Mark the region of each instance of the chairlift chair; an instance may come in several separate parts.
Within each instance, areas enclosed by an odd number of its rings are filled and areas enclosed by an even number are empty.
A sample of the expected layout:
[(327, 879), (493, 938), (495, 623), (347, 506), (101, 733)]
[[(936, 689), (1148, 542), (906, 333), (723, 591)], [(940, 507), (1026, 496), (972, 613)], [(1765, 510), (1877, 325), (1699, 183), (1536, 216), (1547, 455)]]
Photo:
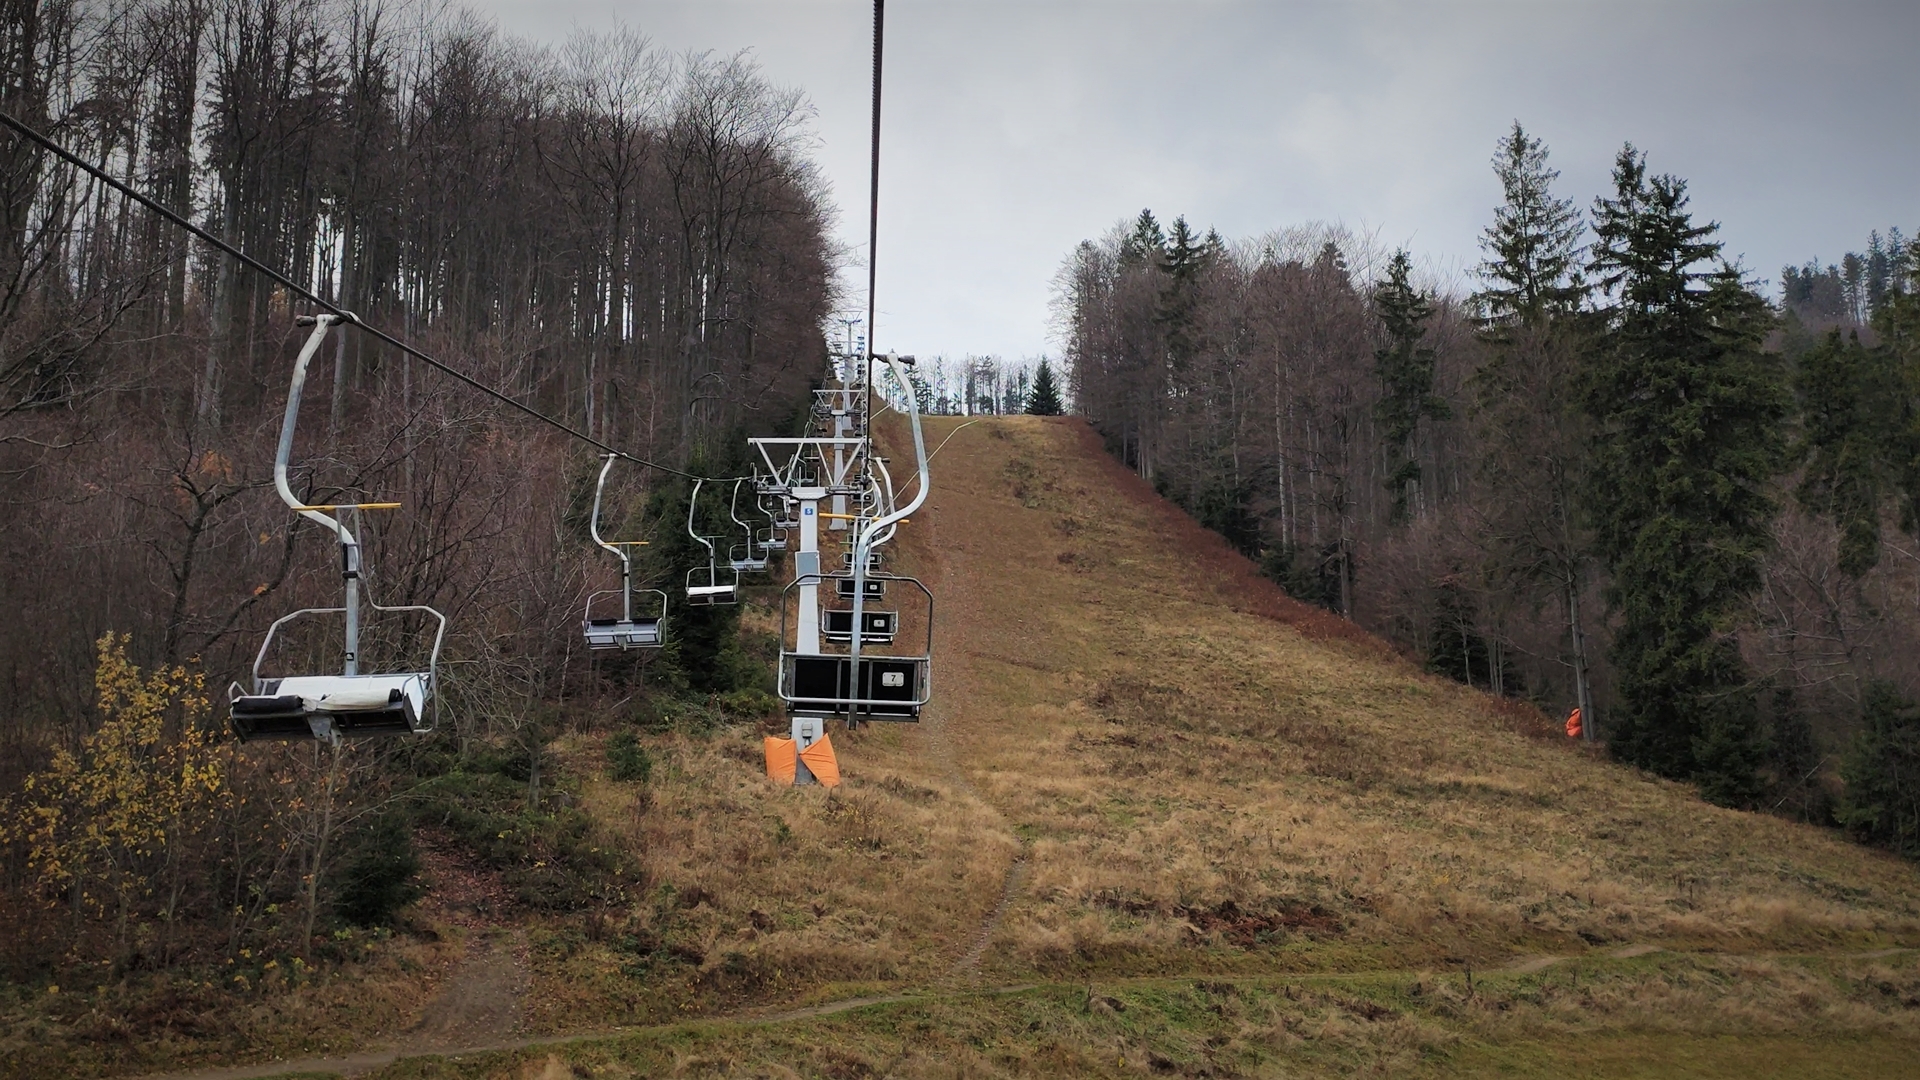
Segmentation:
[(692, 538), (706, 548), (709, 558), (706, 566), (690, 568), (686, 576), (685, 595), (690, 606), (719, 606), (735, 604), (738, 600), (738, 570), (727, 566), (731, 579), (721, 579), (715, 539), (700, 535), (695, 529), (695, 516), (698, 504), (699, 492), (704, 480), (696, 479), (689, 505), (687, 531)]
[(735, 479), (729, 506), (729, 514), (735, 524), (741, 528), (746, 538), (745, 545), (731, 545), (729, 561), (731, 567), (736, 573), (763, 573), (767, 570), (769, 559), (767, 551), (757, 546), (756, 533), (752, 526), (738, 516), (737, 500), (742, 481)]
[[(621, 651), (662, 647), (665, 641), (666, 592), (656, 589), (643, 589), (638, 592), (657, 598), (657, 614), (636, 616), (630, 549), (649, 543), (643, 540), (606, 540), (599, 529), (606, 480), (617, 455), (608, 453), (598, 477), (589, 531), (595, 543), (617, 557), (621, 564), (621, 587), (617, 590), (599, 590), (588, 595), (582, 623), (583, 638), (589, 651)], [(618, 594), (623, 601), (619, 618), (594, 618), (593, 611), (596, 599)]]
[(912, 653), (873, 653), (868, 649), (896, 647), (903, 622), (898, 610), (829, 608), (822, 611), (821, 640), (846, 649), (804, 654), (784, 648), (788, 604), (782, 604), (782, 643), (777, 691), (795, 716), (842, 716), (856, 720), (915, 721), (930, 697), (930, 668), (934, 611), (932, 594), (919, 580), (905, 576), (887, 579), (917, 592), (923, 604), (926, 633), (920, 650)]
[[(254, 659), (250, 691), (236, 682), (229, 686), (229, 722), (242, 741), (315, 739), (332, 742), (345, 738), (428, 733), (433, 726), (429, 710), (434, 700), (437, 666), (447, 622), (443, 614), (427, 605), (381, 605), (367, 598), (367, 607), (383, 613), (417, 612), (438, 620), (425, 671), (361, 672), (360, 635), (362, 565), (359, 539), (342, 519), (351, 514), (358, 529), (360, 511), (397, 508), (397, 503), (355, 503), (309, 505), (294, 497), (288, 481), (288, 466), (307, 369), (331, 326), (343, 318), (325, 314), (297, 320), (314, 328), (296, 359), (275, 460), (274, 479), (278, 495), (300, 516), (328, 528), (340, 543), (344, 601), (341, 607), (300, 609), (272, 622)], [(342, 673), (267, 677), (261, 670), (280, 628), (305, 617), (336, 614), (345, 616)]]
[(757, 498), (758, 511), (770, 520), (774, 529), (783, 530), (799, 529), (798, 501), (793, 498), (785, 487), (780, 487), (773, 490), (763, 491)]

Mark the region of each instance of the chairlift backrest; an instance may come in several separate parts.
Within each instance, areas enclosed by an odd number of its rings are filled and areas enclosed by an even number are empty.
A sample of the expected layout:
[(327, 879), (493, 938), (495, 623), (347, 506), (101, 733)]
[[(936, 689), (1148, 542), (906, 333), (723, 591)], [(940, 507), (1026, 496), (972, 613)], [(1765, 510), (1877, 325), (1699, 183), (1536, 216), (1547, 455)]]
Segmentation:
[[(886, 595), (886, 579), (869, 577), (863, 583), (861, 593), (865, 598), (871, 600), (884, 599)], [(855, 580), (849, 576), (835, 576), (836, 595), (842, 600), (852, 600), (856, 594)]]
[[(898, 628), (898, 613), (894, 611), (874, 610), (869, 609), (862, 612), (861, 623), (861, 636), (863, 640), (877, 644), (888, 644), (895, 638)], [(851, 641), (855, 615), (851, 609), (827, 609), (823, 611), (822, 636), (829, 640), (840, 641)]]

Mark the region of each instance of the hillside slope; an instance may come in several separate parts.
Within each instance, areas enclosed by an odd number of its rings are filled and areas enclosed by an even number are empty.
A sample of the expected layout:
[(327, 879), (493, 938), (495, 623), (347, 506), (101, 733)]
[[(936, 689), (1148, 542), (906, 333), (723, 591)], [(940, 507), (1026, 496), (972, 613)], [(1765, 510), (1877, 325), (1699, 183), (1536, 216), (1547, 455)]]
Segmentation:
[[(1109, 458), (1080, 420), (1015, 417), (932, 421), (934, 497), (904, 535), (898, 566), (927, 580), (939, 598), (935, 701), (923, 723), (834, 732), (847, 784), (835, 793), (776, 787), (759, 776), (757, 732), (659, 740), (663, 763), (631, 840), (652, 876), (679, 899), (639, 910), (629, 931), (684, 958), (679, 968), (623, 961), (615, 944), (581, 946), (542, 961), (528, 1012), (539, 1030), (581, 1030), (779, 1001), (804, 1003), (904, 987), (1374, 973), (1418, 987), (1469, 973), (1634, 970), (1612, 1005), (1552, 998), (1553, 1023), (1692, 1025), (1704, 1031), (1748, 1030), (1728, 1017), (1774, 1016), (1760, 1030), (1789, 1035), (1870, 1030), (1914, 1037), (1905, 1001), (1920, 1003), (1920, 878), (1911, 866), (1822, 830), (1705, 805), (1689, 789), (1618, 766), (1553, 732), (1538, 714), (1421, 672), (1345, 622), (1287, 599), (1242, 559)], [(604, 782), (591, 789), (611, 810), (635, 796)], [(1814, 981), (1783, 954), (1824, 958)]]
[[(778, 787), (761, 774), (759, 736), (782, 723), (647, 735), (655, 767), (645, 784), (606, 778), (603, 731), (566, 736), (555, 755), (605, 842), (644, 865), (648, 893), (577, 916), (521, 919), (528, 977), (517, 1032), (499, 1031), (493, 1045), (577, 1033), (587, 1041), (395, 1065), (386, 1076), (703, 1075), (1284, 1075), (1358, 1071), (1612, 1075), (1876, 1075), (1920, 1050), (1920, 882), (1913, 867), (1820, 830), (1704, 805), (1690, 790), (1622, 768), (1553, 733), (1537, 714), (1421, 672), (1345, 622), (1288, 600), (1241, 559), (1106, 456), (1080, 420), (1015, 417), (932, 421), (934, 496), (903, 534), (895, 568), (924, 577), (939, 599), (934, 703), (923, 723), (833, 731), (846, 783), (834, 792)], [(861, 1008), (765, 1013), (861, 998)]]
[[(1014, 910), (993, 961), (1005, 971), (1161, 970), (1169, 964), (1309, 968), (1487, 962), (1528, 950), (1567, 952), (1620, 941), (1688, 948), (1776, 948), (1917, 940), (1920, 884), (1912, 867), (1823, 831), (1705, 805), (1689, 790), (1591, 757), (1523, 711), (1415, 669), (1326, 615), (1294, 603), (1107, 456), (1079, 421), (1006, 418), (960, 431), (937, 461), (932, 528), (915, 532), (945, 604), (941, 724), (958, 751), (958, 768), (1032, 844), (1030, 889)], [(1250, 932), (1275, 946), (1247, 952), (1230, 947)]]

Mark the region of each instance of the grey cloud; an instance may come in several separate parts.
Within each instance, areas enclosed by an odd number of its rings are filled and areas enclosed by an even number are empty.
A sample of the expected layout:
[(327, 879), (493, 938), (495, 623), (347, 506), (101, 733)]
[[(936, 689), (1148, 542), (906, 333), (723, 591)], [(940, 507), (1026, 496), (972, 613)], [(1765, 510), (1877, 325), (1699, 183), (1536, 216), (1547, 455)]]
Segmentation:
[[(1567, 193), (1586, 203), (1603, 190), (1613, 153), (1628, 139), (1648, 151), (1653, 168), (1688, 178), (1698, 215), (1722, 222), (1729, 250), (1766, 278), (1783, 265), (1861, 245), (1869, 228), (1920, 227), (1916, 106), (1920, 101), (1920, 3), (1621, 2), (1405, 3), (1019, 3), (895, 0), (889, 5), (878, 346), (904, 351), (1033, 354), (1046, 348), (1048, 281), (1070, 246), (1145, 206), (1241, 237), (1316, 219), (1370, 226), (1386, 244), (1406, 242), (1432, 267), (1469, 267), (1498, 191), (1487, 165), (1495, 140), (1516, 117), (1550, 144)], [(572, 26), (627, 21), (670, 49), (752, 49), (772, 79), (804, 88), (819, 108), (820, 159), (842, 211), (842, 239), (858, 250), (865, 242), (869, 6), (863, 2), (628, 2), (495, 0), (478, 5), (511, 32), (557, 41)]]

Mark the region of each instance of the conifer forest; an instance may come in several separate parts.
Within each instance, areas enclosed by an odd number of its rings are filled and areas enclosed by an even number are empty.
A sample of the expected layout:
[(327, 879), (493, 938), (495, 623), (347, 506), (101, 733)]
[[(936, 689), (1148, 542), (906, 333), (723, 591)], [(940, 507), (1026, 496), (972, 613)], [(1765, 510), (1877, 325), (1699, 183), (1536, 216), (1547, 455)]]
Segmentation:
[(1920, 803), (1913, 800), (1912, 699), (1920, 690), (1920, 548), (1920, 248), (1890, 227), (1835, 263), (1784, 267), (1778, 292), (1724, 254), (1718, 226), (1695, 212), (1688, 185), (1629, 144), (1618, 152), (1610, 189), (1587, 198), (1561, 189), (1546, 146), (1516, 122), (1492, 158), (1505, 198), (1486, 226), (1472, 291), (1422, 286), (1413, 256), (1337, 227), (1309, 226), (1236, 241), (1143, 211), (1072, 251), (1055, 277), (1055, 305), (1076, 403), (1126, 465), (1246, 554), (1287, 591), (1392, 639), (1435, 671), (1500, 695), (1583, 712), (1585, 737), (1603, 739), (1618, 758), (1699, 787), (1714, 802), (1848, 824), (1862, 836), (1920, 853)]

